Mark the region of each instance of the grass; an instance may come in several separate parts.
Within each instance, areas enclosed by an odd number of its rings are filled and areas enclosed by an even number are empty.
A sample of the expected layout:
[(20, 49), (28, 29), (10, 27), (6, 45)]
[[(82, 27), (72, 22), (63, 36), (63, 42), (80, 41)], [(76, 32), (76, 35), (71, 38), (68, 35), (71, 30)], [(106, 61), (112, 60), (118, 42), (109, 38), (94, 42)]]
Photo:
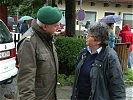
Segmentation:
[[(58, 77), (58, 85), (61, 86), (71, 86), (73, 83), (74, 79), (74, 75), (71, 75), (67, 76), (64, 74), (59, 74)], [(125, 74), (124, 75), (124, 81), (126, 86), (133, 86), (133, 70), (129, 68), (128, 68)]]
[(58, 85), (61, 86), (72, 86), (74, 79), (74, 75), (71, 75), (67, 76), (64, 74), (59, 74), (58, 77)]
[(126, 74), (124, 76), (124, 80), (127, 81), (133, 81), (133, 70), (128, 68)]
[(126, 73), (124, 75), (124, 81), (126, 86), (133, 86), (133, 70), (129, 68), (128, 68)]

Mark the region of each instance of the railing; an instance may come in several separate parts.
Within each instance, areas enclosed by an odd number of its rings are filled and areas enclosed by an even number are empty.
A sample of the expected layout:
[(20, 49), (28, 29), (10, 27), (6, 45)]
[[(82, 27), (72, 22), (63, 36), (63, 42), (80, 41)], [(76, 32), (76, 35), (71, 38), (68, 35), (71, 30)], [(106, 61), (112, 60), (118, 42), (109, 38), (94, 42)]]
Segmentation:
[(18, 33), (11, 32), (13, 40), (15, 44), (15, 47), (17, 47), (17, 44), (20, 39), (22, 36), (22, 34)]
[[(128, 57), (129, 47), (130, 43), (120, 43), (120, 41), (117, 41), (115, 45), (115, 48), (114, 48), (118, 54), (119, 57), (121, 62), (122, 67), (122, 71), (125, 73), (127, 69)], [(22, 34), (18, 33), (11, 32), (15, 45), (16, 48), (17, 46), (17, 44), (20, 39), (22, 36)], [(77, 37), (80, 38), (85, 38), (85, 33), (84, 35), (82, 31), (82, 34), (77, 34)]]
[(80, 30), (82, 31), (76, 30), (75, 32), (77, 33), (75, 34), (77, 38), (85, 39), (86, 38), (85, 29), (84, 31)]

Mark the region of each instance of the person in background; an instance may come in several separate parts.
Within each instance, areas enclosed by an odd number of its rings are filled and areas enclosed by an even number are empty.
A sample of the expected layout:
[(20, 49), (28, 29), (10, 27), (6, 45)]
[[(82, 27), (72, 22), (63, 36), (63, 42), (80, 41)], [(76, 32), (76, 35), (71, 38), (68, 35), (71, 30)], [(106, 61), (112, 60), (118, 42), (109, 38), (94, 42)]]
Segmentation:
[(85, 28), (88, 29), (91, 23), (90, 24), (90, 20), (86, 21), (86, 23)]
[(17, 100), (57, 100), (56, 95), (57, 76), (58, 70), (58, 59), (56, 51), (54, 44), (53, 37), (55, 34), (56, 29), (59, 27), (61, 18), (62, 18), (62, 14), (60, 10), (57, 7), (45, 6), (41, 8), (40, 8), (37, 13), (37, 19), (35, 19), (32, 21), (31, 28), (23, 35), (21, 39), (18, 43), (17, 47), (18, 51), (19, 70), (17, 78), (17, 83), (18, 89)]
[(13, 25), (15, 25), (15, 21), (13, 17), (9, 16), (7, 18), (8, 24), (9, 25), (7, 25), (10, 31), (13, 31)]
[(115, 31), (116, 38), (117, 36), (119, 39), (119, 34), (120, 30), (121, 30), (119, 26), (116, 26)]
[(108, 35), (109, 29), (106, 23), (98, 23), (95, 25), (91, 26), (89, 30), (88, 29), (88, 33), (86, 36), (86, 47), (82, 49), (80, 53), (79, 54), (76, 65), (75, 73), (75, 77), (72, 94), (71, 100), (125, 100), (125, 87), (123, 79), (123, 76), (119, 59), (117, 54), (113, 48), (108, 47), (109, 37)]
[(19, 30), (22, 35), (30, 28), (30, 26), (27, 22), (27, 20), (23, 20), (25, 21), (21, 24), (20, 23)]
[(126, 25), (123, 25), (122, 30), (120, 30), (119, 35), (121, 38), (122, 39), (121, 42), (122, 43), (130, 42), (131, 44), (132, 40), (131, 42), (132, 38), (131, 40), (132, 36), (133, 32), (132, 34), (130, 27), (128, 24), (124, 24)]
[(20, 33), (20, 23), (17, 23), (17, 32)]
[(109, 46), (112, 48), (116, 47), (115, 46), (115, 36), (116, 38), (114, 31), (113, 32), (114, 24), (115, 23), (106, 23), (109, 27)]
[(129, 25), (128, 24), (124, 24), (126, 25), (123, 25), (122, 30), (120, 30), (119, 36), (120, 36), (122, 40), (121, 41), (122, 43), (126, 43), (129, 42), (130, 43), (130, 47), (128, 61), (128, 67), (131, 68), (132, 67), (133, 69), (133, 33), (132, 33)]

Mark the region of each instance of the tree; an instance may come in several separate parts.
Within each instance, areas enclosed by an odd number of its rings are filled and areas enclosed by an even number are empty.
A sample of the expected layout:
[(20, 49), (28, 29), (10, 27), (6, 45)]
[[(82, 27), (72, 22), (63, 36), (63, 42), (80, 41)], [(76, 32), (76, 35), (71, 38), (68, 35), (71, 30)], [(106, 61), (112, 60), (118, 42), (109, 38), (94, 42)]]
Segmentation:
[[(16, 15), (16, 13), (18, 10), (19, 14), (21, 17), (22, 15), (29, 15), (30, 14), (30, 16), (36, 17), (36, 13), (37, 11), (40, 7), (47, 3), (47, 5), (50, 5), (50, 6), (57, 6), (56, 3), (55, 3), (57, 0), (7, 0), (10, 1), (9, 3), (9, 5), (12, 5), (12, 6), (10, 6), (10, 10), (9, 10), (9, 13), (10, 15), (13, 15), (13, 14)], [(75, 7), (76, 8), (76, 3), (75, 3), (75, 0), (65, 0), (65, 19), (66, 19), (66, 36), (71, 37), (75, 34), (75, 18), (76, 18), (76, 14), (75, 13), (76, 13)], [(62, 4), (62, 0), (58, 0), (58, 4)], [(16, 4), (19, 4), (19, 5), (16, 5)], [(12, 1), (12, 2), (11, 1)], [(27, 10), (28, 9), (28, 10)]]
[[(9, 15), (16, 15), (17, 10), (18, 11), (20, 16), (27, 15), (31, 14), (29, 15), (35, 17), (36, 17), (36, 13), (41, 6), (46, 5), (46, 4), (55, 7), (53, 6), (58, 6), (55, 4), (55, 0), (17, 0), (19, 1), (16, 0), (14, 1), (12, 2), (14, 3), (8, 2), (10, 3), (8, 4), (13, 6), (9, 6), (10, 11), (9, 9)], [(17, 6), (16, 4), (17, 2)]]
[(71, 37), (75, 34), (75, 20), (76, 16), (75, 12), (76, 14), (75, 7), (76, 9), (76, 4), (74, 0), (65, 0), (65, 4), (66, 2), (65, 7), (66, 8), (65, 12), (66, 26), (66, 36)]

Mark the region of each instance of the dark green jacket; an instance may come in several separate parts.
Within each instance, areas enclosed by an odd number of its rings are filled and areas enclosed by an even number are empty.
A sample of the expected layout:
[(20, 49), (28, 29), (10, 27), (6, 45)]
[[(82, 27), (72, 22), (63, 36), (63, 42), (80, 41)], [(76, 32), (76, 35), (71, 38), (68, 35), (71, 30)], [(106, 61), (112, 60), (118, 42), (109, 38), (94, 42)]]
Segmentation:
[(18, 96), (20, 100), (56, 100), (56, 88), (57, 80), (58, 64), (58, 60), (56, 51), (54, 45), (52, 41), (52, 36), (48, 33), (44, 32), (36, 23), (36, 20), (34, 20), (30, 29), (25, 33), (20, 41), (19, 40), (18, 47), (18, 52), (19, 68), (18, 79), (17, 77), (19, 95)]
[[(121, 67), (117, 54), (114, 50), (115, 49), (109, 48), (111, 47), (106, 47), (106, 48), (103, 53), (99, 56), (97, 56), (95, 61), (93, 65), (92, 63), (92, 66), (90, 74), (91, 88), (91, 98), (88, 100), (125, 100), (125, 87), (123, 79), (122, 70), (121, 72)], [(78, 60), (75, 72), (75, 79), (73, 89), (72, 96), (72, 100), (78, 100), (78, 79), (80, 72), (80, 70), (85, 59), (87, 55), (87, 50), (85, 47), (84, 49), (81, 53)], [(89, 92), (88, 95), (90, 94)]]

